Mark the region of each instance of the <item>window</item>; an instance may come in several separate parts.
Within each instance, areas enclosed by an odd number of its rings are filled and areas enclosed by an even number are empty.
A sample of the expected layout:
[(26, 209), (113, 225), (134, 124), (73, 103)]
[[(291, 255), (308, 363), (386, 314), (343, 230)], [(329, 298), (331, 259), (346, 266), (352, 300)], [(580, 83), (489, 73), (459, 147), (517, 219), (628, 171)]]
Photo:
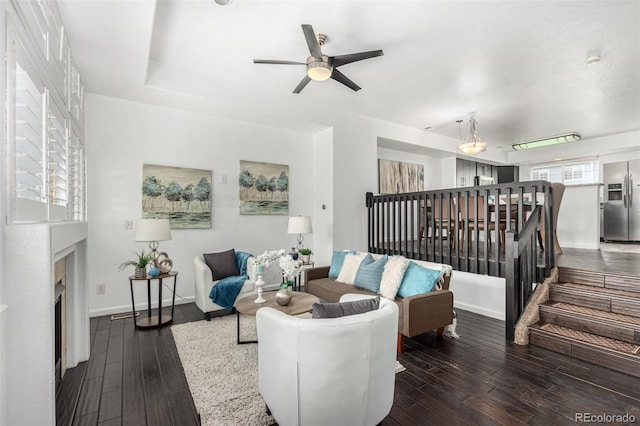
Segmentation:
[[(32, 7), (31, 2), (24, 2), (19, 5), (31, 13), (26, 16), (32, 18), (31, 38), (20, 25), (14, 25), (15, 19), (12, 15), (6, 16), (7, 27), (5, 48), (6, 82), (6, 105), (3, 116), (7, 137), (6, 176), (11, 198), (8, 210), (8, 223), (76, 220), (86, 220), (85, 192), (86, 188), (85, 154), (82, 139), (83, 116), (82, 101), (83, 92), (78, 69), (70, 70), (70, 55), (61, 25), (56, 25), (58, 55), (53, 62), (50, 57), (43, 56), (39, 46), (42, 23), (42, 10)], [(68, 105), (68, 78), (73, 74), (74, 84), (73, 88), (75, 101), (72, 113)], [(51, 42), (53, 36), (50, 28), (43, 40)], [(55, 52), (49, 44), (49, 53)], [(45, 6), (49, 3), (37, 3)]]
[(76, 221), (81, 221), (86, 219), (85, 212), (85, 196), (84, 192), (85, 184), (85, 164), (84, 147), (80, 139), (75, 131), (71, 129), (69, 144), (69, 203), (70, 217)]
[(563, 183), (566, 185), (572, 185), (596, 183), (598, 179), (598, 163), (596, 159), (590, 159), (586, 160), (576, 160), (569, 162), (561, 162), (550, 164), (539, 165), (531, 167), (531, 180), (545, 180), (547, 181)]
[(12, 191), (12, 220), (38, 221), (46, 218), (46, 175), (45, 170), (46, 152), (43, 146), (44, 134), (44, 122), (45, 86), (35, 71), (34, 63), (16, 33), (9, 33), (14, 36), (8, 43), (7, 86), (8, 90), (7, 127), (9, 143), (9, 151), (8, 160), (10, 164), (8, 177)]
[(535, 180), (544, 180), (548, 181), (549, 179), (549, 170), (547, 169), (541, 169), (539, 170), (534, 170), (532, 179)]
[(62, 113), (53, 100), (48, 95), (47, 110), (46, 133), (47, 165), (48, 200), (49, 206), (49, 220), (62, 220), (66, 219), (66, 214), (68, 178), (67, 125)]

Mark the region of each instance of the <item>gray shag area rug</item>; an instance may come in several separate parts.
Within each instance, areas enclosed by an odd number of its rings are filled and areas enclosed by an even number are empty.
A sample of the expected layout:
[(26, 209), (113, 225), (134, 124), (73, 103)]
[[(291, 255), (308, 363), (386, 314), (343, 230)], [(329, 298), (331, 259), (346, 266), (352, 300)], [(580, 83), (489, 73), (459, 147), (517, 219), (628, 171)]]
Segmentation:
[[(202, 426), (263, 425), (275, 424), (274, 418), (266, 414), (265, 404), (258, 389), (257, 344), (238, 345), (236, 341), (236, 315), (230, 315), (206, 321), (198, 321), (172, 326), (171, 330), (195, 405), (201, 417)], [(241, 340), (256, 339), (255, 317), (241, 316)], [(401, 364), (396, 362), (396, 373), (406, 370)]]

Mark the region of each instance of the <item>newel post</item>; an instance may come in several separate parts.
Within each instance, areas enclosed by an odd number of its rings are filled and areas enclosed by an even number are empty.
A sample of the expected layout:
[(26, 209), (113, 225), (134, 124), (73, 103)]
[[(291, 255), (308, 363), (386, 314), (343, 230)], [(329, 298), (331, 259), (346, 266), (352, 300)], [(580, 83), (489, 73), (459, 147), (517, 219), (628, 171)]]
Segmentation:
[(519, 288), (519, 255), (517, 251), (517, 243), (515, 240), (515, 232), (509, 229), (505, 236), (505, 265), (506, 293), (505, 304), (506, 324), (505, 337), (513, 342), (515, 335), (515, 325), (518, 314)]

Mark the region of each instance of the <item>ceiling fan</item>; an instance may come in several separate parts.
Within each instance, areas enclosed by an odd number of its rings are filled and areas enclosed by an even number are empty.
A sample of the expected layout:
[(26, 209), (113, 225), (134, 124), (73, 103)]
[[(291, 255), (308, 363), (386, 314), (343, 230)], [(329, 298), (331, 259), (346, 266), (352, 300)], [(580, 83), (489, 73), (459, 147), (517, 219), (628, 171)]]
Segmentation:
[(259, 64), (302, 65), (307, 65), (307, 73), (294, 90), (293, 93), (299, 94), (311, 80), (322, 81), (332, 78), (355, 91), (362, 89), (336, 68), (350, 63), (384, 55), (382, 50), (369, 51), (335, 56), (329, 56), (322, 54), (321, 47), (327, 40), (327, 36), (323, 34), (316, 35), (311, 25), (303, 24), (302, 29), (311, 55), (307, 58), (306, 62), (300, 62), (281, 60), (272, 60), (254, 59), (254, 63)]

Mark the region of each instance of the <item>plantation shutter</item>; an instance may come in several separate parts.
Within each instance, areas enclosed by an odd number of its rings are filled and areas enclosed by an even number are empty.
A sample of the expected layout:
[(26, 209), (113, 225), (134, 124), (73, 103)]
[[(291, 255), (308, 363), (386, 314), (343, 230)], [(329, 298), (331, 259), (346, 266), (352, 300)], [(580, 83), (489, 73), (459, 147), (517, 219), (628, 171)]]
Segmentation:
[(85, 176), (84, 147), (80, 139), (75, 131), (71, 129), (69, 143), (69, 206), (70, 214), (73, 220), (78, 221), (85, 220), (85, 196), (84, 192), (85, 184)]
[(8, 92), (8, 132), (10, 152), (8, 158), (11, 163), (9, 168), (10, 174), (9, 178), (13, 197), (12, 220), (21, 221), (36, 221), (47, 220), (45, 171), (46, 153), (44, 149), (44, 128), (45, 86), (38, 76), (32, 61), (17, 34), (12, 32), (8, 54), (7, 84)]
[(66, 207), (68, 198), (68, 194), (67, 190), (68, 186), (67, 141), (67, 121), (64, 117), (60, 109), (52, 99), (48, 91), (46, 131), (47, 163), (48, 197), (49, 205), (49, 220), (66, 220)]

